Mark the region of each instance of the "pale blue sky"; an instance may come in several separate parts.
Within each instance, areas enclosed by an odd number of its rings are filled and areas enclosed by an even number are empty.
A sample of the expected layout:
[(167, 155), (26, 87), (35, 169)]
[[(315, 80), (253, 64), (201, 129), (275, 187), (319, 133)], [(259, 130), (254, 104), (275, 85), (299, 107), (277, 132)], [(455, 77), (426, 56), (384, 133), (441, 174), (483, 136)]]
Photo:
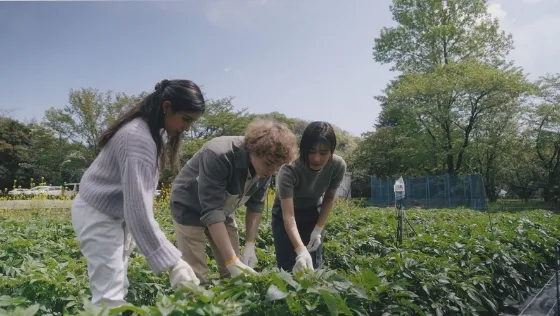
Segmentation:
[[(10, 115), (18, 120), (41, 119), (46, 108), (66, 106), (69, 88), (91, 87), (134, 94), (152, 89), (156, 82), (164, 78), (187, 78), (199, 83), (210, 98), (235, 96), (234, 105), (254, 113), (278, 112), (309, 120), (324, 120), (334, 123), (356, 135), (371, 130), (380, 109), (374, 98), (393, 76), (388, 70), (389, 66), (375, 63), (372, 57), (372, 45), (381, 28), (392, 23), (389, 8), (390, 0), (198, 0), (179, 2), (0, 2), (0, 109), (14, 110)], [(512, 57), (534, 77), (549, 72), (560, 72), (560, 40), (560, 0), (502, 0), (491, 2), (490, 12), (502, 19), (504, 28), (513, 34), (517, 47)]]

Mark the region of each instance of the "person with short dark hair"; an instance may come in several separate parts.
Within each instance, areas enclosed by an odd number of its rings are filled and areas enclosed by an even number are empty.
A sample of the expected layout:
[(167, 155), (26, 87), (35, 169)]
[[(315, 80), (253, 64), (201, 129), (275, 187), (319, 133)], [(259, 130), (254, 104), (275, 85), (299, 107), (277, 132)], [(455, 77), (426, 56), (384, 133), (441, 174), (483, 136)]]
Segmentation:
[(199, 87), (190, 80), (163, 80), (156, 85), (155, 90), (122, 116), (100, 135), (99, 144), (101, 151), (81, 178), (79, 192), (72, 202), (72, 221), (82, 253), (86, 259), (90, 287), (92, 295), (92, 304), (111, 308), (124, 305), (129, 284), (127, 274), (129, 256), (137, 244), (154, 274), (169, 271), (171, 287), (177, 288), (190, 282), (199, 283), (191, 268), (181, 257), (181, 252), (167, 239), (154, 218), (153, 203), (160, 170), (168, 163), (173, 168), (177, 163), (178, 150), (182, 136), (205, 111), (205, 101)]
[(324, 239), (324, 227), (335, 202), (336, 192), (342, 181), (346, 170), (346, 163), (343, 158), (334, 153), (336, 146), (336, 136), (333, 128), (330, 123), (318, 121), (309, 124), (304, 131), (301, 139), (298, 159), (290, 164), (282, 165), (276, 177), (276, 194), (272, 212), (272, 227), (277, 263), (277, 267), (286, 271), (298, 271), (306, 269), (319, 269), (322, 264), (322, 243)]
[[(177, 244), (183, 255), (184, 260), (191, 265), (202, 285), (209, 282), (205, 239), (209, 240), (221, 278), (236, 276), (243, 272), (256, 273), (253, 269), (258, 262), (255, 252), (255, 242), (267, 192), (272, 175), (284, 164), (290, 162), (295, 157), (296, 147), (296, 137), (286, 125), (272, 121), (257, 121), (251, 123), (246, 129), (244, 136), (227, 136), (217, 137), (207, 142), (187, 163), (173, 182), (171, 197), (171, 208), (175, 229)], [(246, 240), (244, 253), (240, 256), (238, 231), (234, 211), (243, 204), (247, 209), (245, 218)]]

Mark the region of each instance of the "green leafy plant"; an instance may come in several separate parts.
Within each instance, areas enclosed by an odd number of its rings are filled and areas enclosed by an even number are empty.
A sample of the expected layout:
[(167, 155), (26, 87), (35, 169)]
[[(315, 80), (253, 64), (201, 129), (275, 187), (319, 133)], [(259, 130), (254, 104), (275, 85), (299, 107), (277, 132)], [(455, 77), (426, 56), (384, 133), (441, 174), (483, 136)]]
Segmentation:
[[(292, 275), (276, 268), (269, 212), (264, 213), (257, 243), (260, 275), (254, 277), (244, 276), (223, 280), (219, 278), (209, 246), (207, 250), (213, 283), (206, 287), (194, 286), (177, 291), (170, 289), (167, 272), (157, 277), (151, 273), (144, 258), (137, 250), (133, 252), (128, 274), (131, 285), (127, 299), (130, 304), (110, 311), (91, 306), (85, 258), (81, 255), (70, 220), (69, 210), (0, 210), (0, 315), (116, 315), (126, 312), (142, 315), (303, 315), (314, 313), (321, 315), (498, 315), (506, 300), (522, 301), (531, 290), (545, 282), (552, 270), (555, 258), (554, 247), (560, 235), (560, 216), (540, 210), (515, 213), (501, 212), (491, 213), (491, 225), (487, 213), (464, 209), (450, 210), (410, 210), (406, 212), (417, 234), (408, 236), (400, 247), (396, 246), (395, 233), (396, 219), (394, 210), (356, 207), (343, 203), (337, 205), (326, 227), (323, 259), (325, 267), (312, 273)], [(166, 199), (156, 202), (156, 218), (169, 240), (175, 240)], [(239, 210), (237, 216), (242, 222), (244, 212)], [(241, 245), (245, 233), (240, 224)]]

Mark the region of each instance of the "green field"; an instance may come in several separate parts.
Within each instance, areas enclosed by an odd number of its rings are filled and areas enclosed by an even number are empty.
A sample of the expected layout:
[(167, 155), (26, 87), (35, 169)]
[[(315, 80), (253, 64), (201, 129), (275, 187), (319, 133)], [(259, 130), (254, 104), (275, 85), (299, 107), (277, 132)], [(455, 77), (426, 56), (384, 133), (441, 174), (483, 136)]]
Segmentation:
[[(157, 277), (151, 274), (144, 259), (136, 249), (129, 269), (130, 289), (127, 300), (134, 305), (111, 311), (96, 311), (86, 303), (89, 295), (85, 262), (79, 250), (70, 221), (68, 210), (0, 210), (0, 314), (13, 315), (100, 315), (117, 314), (127, 309), (142, 315), (265, 315), (302, 315), (312, 313), (320, 315), (352, 314), (359, 315), (497, 315), (505, 300), (522, 301), (531, 288), (541, 285), (550, 273), (555, 259), (554, 247), (560, 235), (560, 216), (543, 210), (510, 213), (500, 212), (491, 214), (463, 209), (451, 210), (407, 210), (409, 219), (418, 235), (406, 237), (400, 250), (395, 244), (396, 211), (390, 209), (360, 208), (339, 202), (327, 226), (324, 258), (327, 268), (312, 274), (293, 276), (275, 270), (274, 249), (270, 227), (270, 211), (264, 215), (257, 244), (260, 276), (252, 278), (244, 277), (215, 284), (207, 288), (198, 287), (174, 293), (170, 288), (167, 273)], [(174, 241), (171, 220), (165, 199), (157, 203), (156, 217), (169, 238)], [(243, 240), (243, 212), (239, 210), (238, 216)], [(214, 262), (209, 258), (213, 276), (217, 277)]]

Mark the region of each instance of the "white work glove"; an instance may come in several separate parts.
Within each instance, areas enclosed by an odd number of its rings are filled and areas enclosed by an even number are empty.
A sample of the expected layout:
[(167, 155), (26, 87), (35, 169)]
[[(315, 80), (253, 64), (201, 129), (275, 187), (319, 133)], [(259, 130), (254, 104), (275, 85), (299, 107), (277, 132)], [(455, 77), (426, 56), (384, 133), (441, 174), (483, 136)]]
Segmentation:
[(257, 274), (257, 272), (250, 267), (241, 262), (238, 258), (234, 258), (236, 259), (232, 262), (226, 265), (226, 267), (230, 273), (231, 277), (234, 277), (239, 275), (245, 272), (249, 274)]
[(295, 264), (292, 270), (295, 272), (306, 270), (308, 269), (313, 270), (313, 262), (310, 254), (306, 247), (301, 247), (297, 249), (296, 250), (297, 255)]
[(189, 264), (182, 259), (180, 259), (175, 265), (170, 268), (169, 276), (171, 285), (174, 290), (182, 286), (186, 286), (190, 281), (198, 285), (200, 284), (200, 280), (196, 276), (193, 270)]
[(252, 242), (247, 242), (245, 245), (245, 249), (241, 257), (241, 262), (246, 265), (252, 268), (253, 268), (257, 265), (258, 261), (255, 251), (255, 244)]
[(321, 233), (323, 229), (323, 228), (316, 226), (315, 227), (311, 234), (309, 243), (308, 244), (307, 248), (309, 252), (311, 252), (316, 251), (321, 244)]

